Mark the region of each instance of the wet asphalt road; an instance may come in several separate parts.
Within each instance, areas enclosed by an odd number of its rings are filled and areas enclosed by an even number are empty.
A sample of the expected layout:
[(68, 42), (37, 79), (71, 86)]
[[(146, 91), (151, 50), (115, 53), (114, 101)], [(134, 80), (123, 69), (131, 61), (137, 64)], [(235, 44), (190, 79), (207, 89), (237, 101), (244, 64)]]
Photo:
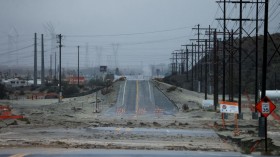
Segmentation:
[(174, 115), (178, 110), (174, 104), (160, 91), (156, 88), (150, 80), (126, 80), (121, 84), (120, 89), (118, 93), (117, 103), (112, 107), (106, 111), (105, 115), (110, 116), (114, 115), (117, 116), (127, 117), (132, 116), (150, 116), (154, 117), (160, 115), (158, 114), (167, 115)]
[(86, 131), (98, 134), (100, 132), (101, 132), (106, 135), (108, 134), (108, 135), (112, 134), (112, 132), (120, 134), (140, 135), (150, 135), (155, 137), (160, 136), (175, 136), (173, 137), (178, 136), (189, 138), (190, 137), (207, 137), (218, 138), (218, 136), (213, 130), (205, 129), (188, 130), (180, 129), (172, 129), (148, 128), (129, 128), (111, 127), (95, 127), (91, 128), (87, 128)]
[(213, 152), (191, 151), (160, 151), (138, 150), (96, 150), (74, 149), (50, 149), (37, 148), (33, 149), (0, 149), (0, 157), (70, 157), (106, 157), (249, 157), (253, 156), (256, 157), (261, 155), (243, 155), (239, 153), (235, 152)]

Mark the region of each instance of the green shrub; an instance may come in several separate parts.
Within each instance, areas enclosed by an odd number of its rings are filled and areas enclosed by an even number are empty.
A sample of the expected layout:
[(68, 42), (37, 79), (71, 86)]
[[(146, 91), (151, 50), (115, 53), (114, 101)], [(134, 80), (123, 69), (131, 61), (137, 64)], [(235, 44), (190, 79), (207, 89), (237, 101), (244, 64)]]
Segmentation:
[(22, 90), (21, 89), (19, 95), (24, 95), (26, 93)]
[(76, 94), (79, 93), (80, 90), (78, 86), (74, 85), (69, 85), (65, 87), (64, 88), (63, 95), (64, 97), (68, 97)]
[(48, 93), (58, 93), (58, 87), (53, 87), (55, 86), (51, 87), (48, 87), (47, 92)]
[(168, 88), (167, 91), (167, 92), (171, 92), (176, 90), (178, 88), (176, 86), (172, 86)]
[(7, 91), (6, 87), (2, 84), (0, 84), (0, 99), (4, 99), (8, 97), (7, 92)]
[(88, 83), (89, 86), (106, 86), (106, 84), (103, 80), (99, 79), (91, 79)]

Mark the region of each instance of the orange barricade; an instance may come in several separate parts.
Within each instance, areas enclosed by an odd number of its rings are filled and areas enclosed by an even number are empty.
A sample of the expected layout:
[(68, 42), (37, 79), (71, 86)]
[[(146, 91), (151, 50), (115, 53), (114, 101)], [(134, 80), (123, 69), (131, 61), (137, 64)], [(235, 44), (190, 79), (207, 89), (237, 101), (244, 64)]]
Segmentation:
[(8, 106), (4, 106), (0, 105), (0, 119), (21, 119), (24, 117), (21, 115), (12, 115), (11, 110), (12, 109)]

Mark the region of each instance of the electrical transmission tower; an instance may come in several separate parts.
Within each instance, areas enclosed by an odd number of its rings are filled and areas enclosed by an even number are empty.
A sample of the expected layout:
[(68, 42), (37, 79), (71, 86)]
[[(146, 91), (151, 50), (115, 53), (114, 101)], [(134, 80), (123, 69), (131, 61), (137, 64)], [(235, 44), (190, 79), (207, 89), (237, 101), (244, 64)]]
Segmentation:
[(96, 56), (96, 62), (100, 68), (102, 61), (102, 55), (103, 47), (99, 46), (97, 46), (95, 47), (96, 53), (97, 58)]
[(89, 68), (89, 56), (88, 49), (89, 49), (88, 46), (89, 48), (88, 43), (86, 43), (86, 48), (85, 61), (85, 67), (88, 68)]
[(113, 43), (112, 46), (114, 58), (115, 64), (115, 68), (118, 68), (118, 54), (119, 44), (117, 43)]
[[(46, 34), (48, 34), (49, 35), (51, 39), (50, 50), (50, 63), (49, 78), (52, 79), (57, 79), (56, 68), (57, 66), (56, 61), (56, 51), (55, 53), (56, 49), (56, 35), (54, 26), (50, 23), (46, 23), (48, 24), (44, 25), (44, 30), (45, 28)], [(53, 76), (52, 61), (53, 57), (52, 59), (53, 56), (55, 59), (54, 65), (55, 69), (54, 78)]]

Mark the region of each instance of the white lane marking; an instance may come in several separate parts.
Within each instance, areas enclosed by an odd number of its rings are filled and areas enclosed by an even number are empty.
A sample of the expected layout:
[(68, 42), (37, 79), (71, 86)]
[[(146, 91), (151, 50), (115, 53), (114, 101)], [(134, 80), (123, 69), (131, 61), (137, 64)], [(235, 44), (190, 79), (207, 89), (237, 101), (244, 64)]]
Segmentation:
[(150, 81), (148, 81), (149, 91), (150, 101), (152, 102), (151, 90), (150, 85)]
[(126, 85), (127, 81), (125, 81), (123, 94), (122, 107), (124, 105), (125, 97), (125, 93)]
[(139, 98), (138, 93), (139, 89), (138, 80), (136, 80), (136, 106), (135, 110), (136, 116), (139, 108)]
[(26, 154), (22, 153), (18, 153), (20, 154), (17, 154), (9, 156), (10, 157), (23, 157), (29, 155), (25, 153)]

